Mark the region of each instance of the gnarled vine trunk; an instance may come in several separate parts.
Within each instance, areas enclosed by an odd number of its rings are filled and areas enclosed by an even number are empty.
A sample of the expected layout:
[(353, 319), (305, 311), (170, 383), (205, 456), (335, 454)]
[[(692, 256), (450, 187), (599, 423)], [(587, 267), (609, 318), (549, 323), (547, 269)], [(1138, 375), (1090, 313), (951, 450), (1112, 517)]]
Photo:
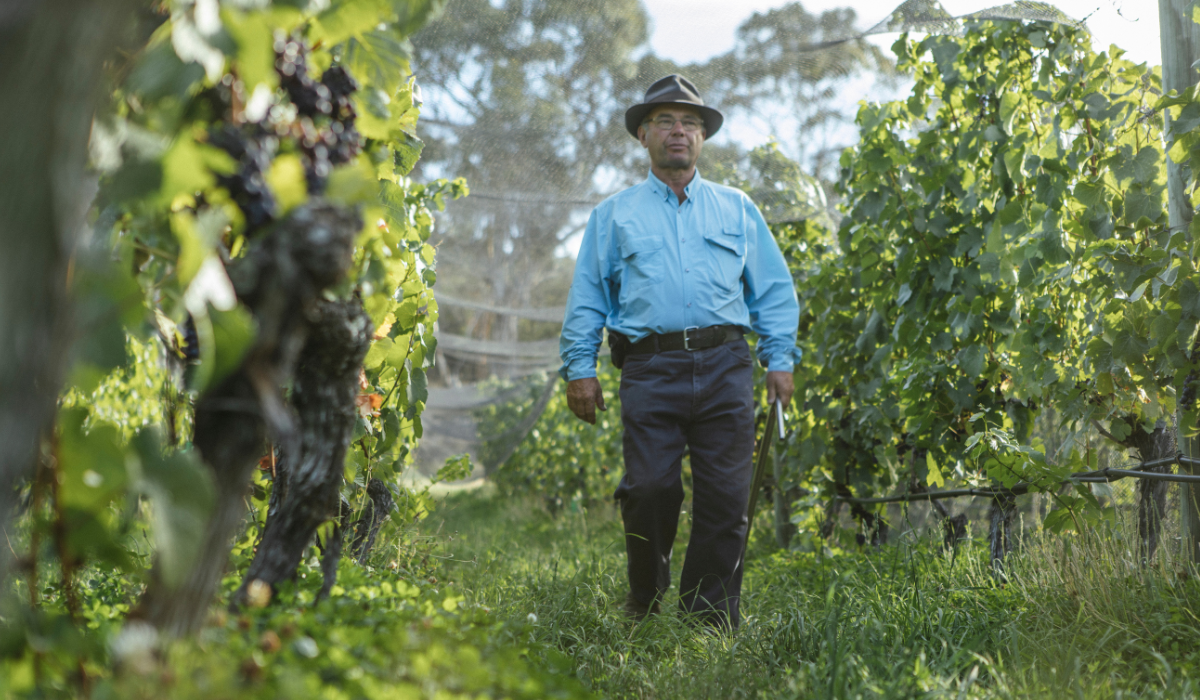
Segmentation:
[[(1166, 498), (1170, 482), (1138, 478), (1136, 487), (1139, 554), (1139, 559), (1145, 562), (1153, 558), (1159, 544), (1163, 519), (1166, 513)], [(1177, 449), (1173, 431), (1168, 428), (1165, 422), (1160, 420), (1149, 434), (1139, 425), (1128, 438), (1128, 446), (1136, 449), (1140, 460), (1146, 462), (1175, 456)], [(1172, 464), (1146, 470), (1163, 473), (1171, 472)]]
[[(889, 528), (886, 515), (886, 510), (882, 513), (877, 513), (853, 502), (849, 502), (852, 516), (860, 522), (863, 531), (856, 535), (857, 544), (861, 546), (868, 544), (877, 548), (887, 543)], [(838, 483), (836, 486), (838, 494), (846, 498), (854, 496), (847, 485)]]
[[(956, 549), (959, 543), (967, 537), (967, 527), (968, 519), (965, 513), (952, 516), (948, 507), (940, 500), (928, 500), (931, 510), (935, 517), (941, 523), (943, 534), (943, 549)], [(914, 475), (910, 478), (908, 489), (910, 494), (921, 494), (929, 492), (928, 486), (925, 480), (919, 478)], [(925, 449), (914, 450), (914, 465), (918, 455), (923, 462)]]
[[(310, 334), (300, 355), (291, 400), (298, 418), (300, 437), (297, 450), (284, 449), (276, 466), (276, 479), (263, 538), (232, 604), (244, 603), (248, 586), (256, 580), (273, 586), (292, 577), (319, 525), (329, 520), (340, 520), (341, 492), (346, 451), (352, 437), (356, 415), (355, 401), (362, 362), (371, 341), (373, 327), (358, 298), (343, 301), (320, 300), (310, 309)], [(332, 557), (332, 568), (326, 567), (326, 592), (331, 586), (341, 548), (341, 525), (325, 545), (327, 562)]]
[(371, 479), (367, 488), (368, 502), (352, 529), (354, 537), (351, 547), (352, 554), (360, 564), (365, 564), (368, 556), (376, 541), (379, 532), (395, 507), (394, 499), (384, 483), (378, 479)]
[(1003, 578), (1004, 560), (1008, 553), (1014, 549), (1016, 544), (1015, 517), (1017, 512), (1015, 496), (1009, 495), (1002, 495), (993, 498), (989, 512), (989, 530), (988, 539), (993, 571), (998, 577)]
[(299, 453), (300, 441), (294, 419), (283, 398), (281, 387), (292, 381), (299, 355), (308, 340), (315, 315), (324, 303), (320, 293), (340, 281), (351, 262), (355, 237), (361, 229), (361, 217), (354, 211), (315, 200), (299, 208), (254, 245), (249, 255), (230, 270), (239, 299), (253, 312), (258, 328), (256, 339), (237, 370), (199, 398), (195, 410), (194, 446), (212, 471), (216, 488), (215, 508), (207, 524), (199, 558), (177, 584), (168, 581), (159, 561), (155, 562), (146, 591), (130, 618), (144, 620), (168, 636), (184, 636), (200, 628), (227, 563), (230, 543), (245, 513), (244, 499), (253, 469), (265, 451), (268, 430), (285, 455)]

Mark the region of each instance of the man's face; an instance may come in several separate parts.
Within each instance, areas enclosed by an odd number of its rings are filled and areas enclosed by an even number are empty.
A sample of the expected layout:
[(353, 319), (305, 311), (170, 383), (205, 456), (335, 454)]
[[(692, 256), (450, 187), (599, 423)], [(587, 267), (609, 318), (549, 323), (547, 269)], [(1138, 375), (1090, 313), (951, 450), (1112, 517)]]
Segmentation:
[[(684, 106), (669, 105), (655, 108), (639, 128), (638, 133), (641, 144), (647, 149), (652, 164), (660, 169), (689, 169), (695, 165), (700, 154), (705, 135), (705, 131), (699, 110)], [(685, 128), (685, 121), (692, 124), (699, 123), (701, 128), (691, 131)], [(660, 128), (669, 120), (674, 120), (669, 128)]]

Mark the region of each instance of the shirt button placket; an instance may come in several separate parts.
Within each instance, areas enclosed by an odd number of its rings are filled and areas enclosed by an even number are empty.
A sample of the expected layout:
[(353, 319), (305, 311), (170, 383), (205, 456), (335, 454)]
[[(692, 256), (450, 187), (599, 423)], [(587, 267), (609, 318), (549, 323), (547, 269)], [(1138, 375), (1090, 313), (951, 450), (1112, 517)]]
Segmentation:
[[(687, 251), (683, 244), (685, 240), (683, 231), (682, 204), (676, 208), (676, 216), (675, 221), (676, 235), (680, 243), (679, 247), (681, 264), (684, 266), (684, 270), (685, 275), (682, 281), (682, 287), (683, 297), (685, 300), (689, 297), (690, 291), (690, 286), (687, 275), (690, 273), (690, 269), (688, 260), (689, 256)], [(684, 328), (690, 325), (690, 319), (685, 307), (683, 314)], [(685, 305), (690, 308), (690, 304)]]

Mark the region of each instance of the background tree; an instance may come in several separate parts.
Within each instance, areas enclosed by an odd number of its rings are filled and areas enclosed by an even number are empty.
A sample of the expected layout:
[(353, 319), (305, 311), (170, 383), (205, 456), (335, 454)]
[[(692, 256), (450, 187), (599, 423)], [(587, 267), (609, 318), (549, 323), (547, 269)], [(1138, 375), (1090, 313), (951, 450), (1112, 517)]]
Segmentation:
[(734, 49), (695, 68), (715, 87), (713, 98), (734, 117), (764, 126), (780, 141), (785, 155), (801, 164), (804, 171), (826, 183), (830, 196), (838, 175), (837, 157), (856, 139), (852, 112), (858, 99), (877, 100), (894, 90), (892, 58), (860, 36), (857, 13), (852, 8), (833, 8), (816, 13), (807, 11), (799, 1), (763, 12), (756, 12), (738, 27)]

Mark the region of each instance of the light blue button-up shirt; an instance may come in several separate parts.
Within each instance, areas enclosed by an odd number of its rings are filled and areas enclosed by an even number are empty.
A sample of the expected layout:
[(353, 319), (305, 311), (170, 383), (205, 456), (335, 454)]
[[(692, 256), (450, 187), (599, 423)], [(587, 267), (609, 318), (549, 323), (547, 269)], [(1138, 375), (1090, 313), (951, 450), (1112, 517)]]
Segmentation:
[(577, 260), (560, 341), (561, 374), (567, 381), (596, 376), (596, 362), (604, 326), (635, 341), (653, 333), (677, 332), (692, 327), (736, 325), (758, 333), (757, 355), (770, 371), (792, 371), (801, 354), (796, 345), (799, 309), (793, 282), (779, 248), (760, 212), (747, 195), (739, 190), (703, 180), (698, 171), (685, 189), (686, 199), (681, 206), (675, 193), (652, 173), (643, 182), (606, 199), (593, 210), (585, 232)]

